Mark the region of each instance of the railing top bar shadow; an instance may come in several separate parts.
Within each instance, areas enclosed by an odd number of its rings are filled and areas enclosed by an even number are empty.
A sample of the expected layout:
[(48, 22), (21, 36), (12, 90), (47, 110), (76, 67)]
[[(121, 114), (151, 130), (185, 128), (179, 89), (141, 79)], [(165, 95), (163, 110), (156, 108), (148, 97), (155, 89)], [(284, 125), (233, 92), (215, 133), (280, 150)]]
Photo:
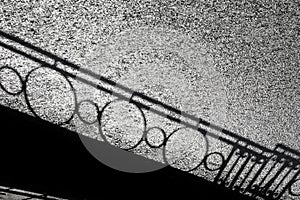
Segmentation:
[(52, 197), (54, 196), (49, 196), (45, 194), (41, 194), (25, 191), (13, 188), (6, 187), (0, 186), (0, 192), (2, 192), (6, 194), (10, 194), (24, 196), (24, 198), (20, 200), (38, 199), (51, 200), (63, 200), (62, 198)]
[(5, 38), (11, 40), (20, 44), (26, 47), (36, 51), (46, 56), (62, 63), (63, 64), (69, 65), (71, 67), (77, 70), (81, 68), (75, 64), (57, 56), (53, 54), (38, 47), (31, 44), (30, 43), (23, 40), (18, 37), (12, 35), (4, 32), (1, 29), (0, 31), (0, 35)]
[[(57, 71), (58, 71), (68, 77), (78, 80), (91, 86), (109, 93), (124, 100), (135, 103), (141, 107), (149, 110), (159, 115), (166, 117), (171, 120), (182, 124), (188, 127), (198, 131), (204, 135), (206, 135), (217, 138), (222, 141), (232, 145), (236, 145), (242, 147), (246, 147), (237, 142), (245, 142), (247, 147), (248, 145), (258, 148), (264, 152), (268, 152), (278, 154), (278, 155), (282, 153), (270, 149), (254, 142), (248, 139), (238, 135), (228, 130), (222, 128), (207, 121), (203, 119), (189, 114), (155, 99), (139, 92), (137, 92), (127, 87), (117, 83), (91, 71), (83, 68), (71, 62), (57, 56), (51, 53), (33, 45), (15, 36), (13, 36), (0, 30), (0, 36), (7, 39), (12, 41), (52, 59), (56, 62), (59, 62), (72, 68), (85, 75), (89, 75), (97, 80), (99, 80), (124, 91), (132, 95), (129, 98), (119, 93), (110, 90), (104, 87), (71, 73), (58, 68), (54, 65), (44, 61), (29, 54), (10, 45), (4, 43), (0, 41), (0, 46), (1, 46), (34, 61)], [(133, 100), (135, 96), (154, 104), (161, 106), (167, 110), (172, 112), (203, 125), (207, 127), (222, 133), (227, 136), (229, 136), (237, 140), (236, 142), (232, 141), (203, 129), (203, 128), (193, 125), (178, 118), (168, 115), (163, 114), (159, 111), (152, 109), (140, 102)], [(300, 152), (282, 145), (279, 146), (279, 147), (289, 151), (300, 157)], [(289, 158), (294, 160), (292, 157), (288, 156)]]

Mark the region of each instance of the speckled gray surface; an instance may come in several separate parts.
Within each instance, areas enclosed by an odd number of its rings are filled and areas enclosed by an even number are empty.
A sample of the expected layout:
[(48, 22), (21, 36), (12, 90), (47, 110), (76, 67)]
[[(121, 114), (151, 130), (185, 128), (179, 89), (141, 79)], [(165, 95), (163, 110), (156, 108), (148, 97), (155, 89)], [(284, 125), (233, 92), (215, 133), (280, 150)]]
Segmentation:
[[(92, 70), (133, 89), (144, 92), (150, 96), (221, 126), (268, 147), (273, 148), (276, 143), (283, 143), (298, 150), (300, 149), (299, 121), (300, 105), (300, 2), (291, 0), (263, 1), (131, 1), (71, 1), (17, 1), (0, 1), (0, 29), (20, 37), (31, 43), (69, 60), (85, 68)], [(99, 100), (103, 99), (99, 93), (87, 91), (85, 87), (79, 88), (79, 98), (93, 97)], [(15, 62), (6, 58), (5, 54), (1, 55), (1, 64)], [(27, 69), (21, 67), (20, 71)], [(83, 128), (83, 132), (88, 130)]]
[[(226, 104), (226, 116), (217, 117), (213, 122), (225, 126), (229, 129), (265, 144), (281, 142), (288, 144), (299, 149), (299, 81), (300, 77), (299, 62), (299, 1), (262, 1), (258, 2), (246, 1), (135, 1), (104, 1), (96, 3), (92, 1), (1, 1), (0, 12), (0, 29), (21, 37), (36, 45), (77, 63), (81, 66), (89, 68), (137, 89), (144, 90), (146, 85), (150, 86), (146, 92), (157, 98), (200, 116), (209, 117), (220, 116), (219, 106), (224, 109), (222, 104)], [(145, 51), (153, 57), (156, 51), (176, 54), (177, 60), (182, 59), (181, 64), (173, 66), (169, 61), (163, 61), (158, 65), (145, 62), (139, 66), (135, 63), (130, 65), (124, 60), (139, 53), (138, 51)], [(107, 69), (106, 63), (114, 64), (112, 68)], [(168, 63), (169, 67), (159, 67), (164, 63)], [(123, 63), (119, 62), (123, 55)], [(213, 111), (209, 115), (206, 110)], [(156, 87), (158, 82), (161, 88)], [(187, 69), (183, 70), (184, 64)]]

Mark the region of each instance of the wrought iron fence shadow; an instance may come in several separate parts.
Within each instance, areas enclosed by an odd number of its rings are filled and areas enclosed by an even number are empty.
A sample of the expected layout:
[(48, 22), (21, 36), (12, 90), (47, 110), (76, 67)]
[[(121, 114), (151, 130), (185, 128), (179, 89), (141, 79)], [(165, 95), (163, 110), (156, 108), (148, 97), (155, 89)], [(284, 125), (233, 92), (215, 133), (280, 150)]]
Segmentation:
[[(300, 152), (281, 144), (276, 145), (274, 149), (267, 148), (257, 143), (211, 123), (201, 118), (196, 117), (139, 92), (117, 83), (44, 50), (0, 30), (0, 37), (5, 40), (0, 41), (0, 46), (35, 63), (39, 66), (28, 71), (24, 79), (19, 71), (11, 66), (7, 65), (0, 67), (0, 72), (13, 73), (21, 85), (14, 90), (0, 80), (0, 86), (3, 91), (12, 96), (24, 95), (26, 106), (34, 116), (43, 120), (49, 120), (39, 110), (33, 103), (33, 99), (29, 89), (33, 77), (42, 76), (42, 70), (62, 78), (69, 89), (73, 106), (69, 110), (68, 116), (64, 119), (57, 118), (50, 122), (61, 126), (70, 124), (76, 115), (86, 125), (97, 124), (102, 139), (106, 142), (116, 144), (121, 148), (128, 151), (133, 151), (143, 143), (154, 149), (161, 149), (163, 162), (187, 172), (206, 171), (215, 183), (248, 196), (267, 199), (299, 198), (300, 194), (299, 188), (300, 178)], [(126, 138), (126, 142), (106, 133), (104, 118), (109, 107), (116, 102), (124, 102), (136, 109), (140, 116), (142, 129), (141, 133), (130, 138)], [(180, 160), (173, 158), (169, 150), (171, 143), (175, 136), (186, 133), (186, 131), (190, 131), (192, 135), (197, 134), (202, 144), (201, 154), (195, 156), (188, 152), (183, 153)], [(74, 80), (95, 89), (114, 97), (116, 99), (107, 102), (101, 107), (95, 102), (89, 99), (78, 101), (78, 96), (73, 82)], [(164, 128), (159, 126), (149, 127), (146, 113), (150, 112), (182, 126), (168, 134)], [(89, 104), (97, 114), (95, 119), (87, 120), (80, 111), (80, 107), (84, 104)], [(226, 151), (210, 148), (210, 140), (215, 140), (223, 146)], [(159, 141), (155, 143), (150, 138), (155, 131), (155, 136), (160, 137)], [(40, 84), (46, 84), (41, 77)], [(66, 69), (60, 68), (61, 63)]]

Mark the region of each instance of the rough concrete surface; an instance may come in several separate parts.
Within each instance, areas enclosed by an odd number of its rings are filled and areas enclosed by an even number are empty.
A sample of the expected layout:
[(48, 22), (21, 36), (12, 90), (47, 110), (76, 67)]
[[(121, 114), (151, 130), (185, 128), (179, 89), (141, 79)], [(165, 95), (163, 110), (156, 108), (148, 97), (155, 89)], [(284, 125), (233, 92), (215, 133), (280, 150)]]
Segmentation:
[[(2, 0), (0, 4), (0, 29), (20, 37), (33, 44), (76, 63), (82, 67), (93, 71), (135, 90), (140, 91), (163, 102), (200, 117), (268, 147), (273, 148), (276, 143), (283, 143), (299, 151), (300, 76), (299, 60), (300, 56), (300, 7), (299, 2), (290, 0), (262, 1), (153, 1), (145, 0), (123, 1), (53, 1), (16, 1)], [(79, 99), (95, 99), (101, 104), (110, 98), (103, 94), (75, 84)], [(24, 64), (18, 68), (25, 73), (31, 64), (19, 58), (7, 58), (5, 53), (0, 53), (1, 65), (10, 64), (17, 67), (20, 62)], [(158, 117), (150, 117), (149, 124), (154, 126), (162, 122)], [(176, 128), (164, 121), (168, 134)], [(94, 127), (81, 130), (94, 132)], [(68, 95), (57, 91), (61, 98)], [(35, 94), (43, 93), (41, 89), (36, 89)], [(52, 105), (60, 103), (52, 99)], [(107, 125), (113, 120), (108, 118)], [(59, 87), (68, 87), (61, 83)], [(35, 105), (40, 106), (44, 103), (40, 102)], [(142, 119), (132, 119), (136, 122)], [(124, 118), (117, 121), (124, 122)], [(45, 115), (52, 116), (51, 112)], [(111, 128), (117, 125), (112, 123)], [(7, 52), (1, 48), (1, 52)]]

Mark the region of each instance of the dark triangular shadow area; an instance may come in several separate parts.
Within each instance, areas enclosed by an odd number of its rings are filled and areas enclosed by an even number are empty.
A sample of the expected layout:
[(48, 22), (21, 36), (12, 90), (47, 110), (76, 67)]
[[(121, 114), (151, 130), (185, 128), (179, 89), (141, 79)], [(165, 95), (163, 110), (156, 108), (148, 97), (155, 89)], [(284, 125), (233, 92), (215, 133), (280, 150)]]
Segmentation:
[[(178, 195), (193, 196), (203, 199), (235, 199), (239, 200), (248, 198), (215, 184), (195, 176), (170, 167), (166, 167), (157, 171), (146, 173), (127, 173), (115, 170), (104, 165), (93, 157), (84, 146), (77, 134), (60, 127), (44, 121), (39, 120), (26, 114), (18, 112), (6, 107), (0, 106), (1, 125), (0, 144), (0, 185), (61, 197), (72, 199), (100, 199), (107, 196), (115, 198), (124, 198), (131, 197), (140, 198), (147, 197), (158, 198), (177, 197)], [(93, 145), (97, 144), (99, 148), (103, 150), (103, 154), (108, 153), (112, 156), (112, 153), (121, 154), (125, 160), (130, 160), (134, 159), (135, 163), (147, 163), (153, 165), (162, 165), (155, 162), (122, 150), (118, 150), (114, 147), (105, 145), (101, 142), (89, 138), (85, 138), (85, 142), (89, 142)]]

